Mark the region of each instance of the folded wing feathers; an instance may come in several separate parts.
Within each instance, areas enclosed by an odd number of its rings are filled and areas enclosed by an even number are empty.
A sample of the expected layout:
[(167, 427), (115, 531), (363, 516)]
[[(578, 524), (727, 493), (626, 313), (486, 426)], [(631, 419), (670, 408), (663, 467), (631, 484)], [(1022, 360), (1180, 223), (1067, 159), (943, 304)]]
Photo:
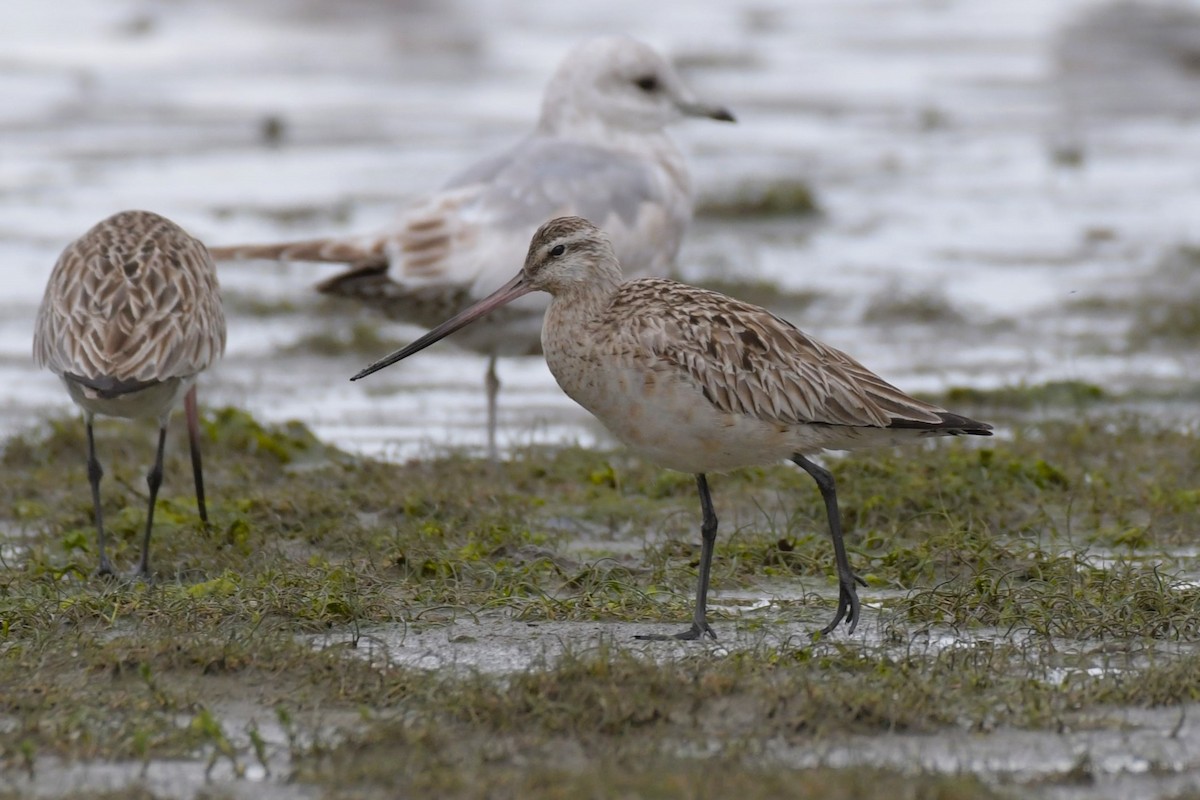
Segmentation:
[(60, 375), (71, 375), (85, 383), (115, 384), (144, 383), (193, 375), (208, 367), (225, 349), (225, 325), (214, 268), (203, 245), (164, 219), (151, 215), (127, 218), (129, 227), (90, 233), (67, 248), (56, 264), (38, 315), (34, 344), (34, 361)]
[[(845, 354), (823, 344), (765, 310), (716, 293), (668, 281), (648, 279), (625, 283), (613, 305), (613, 311), (627, 317), (626, 325), (657, 327), (661, 330), (638, 332), (638, 338), (652, 347), (657, 355), (686, 372), (710, 402), (725, 412), (750, 415), (779, 425), (810, 423), (850, 426), (943, 428), (955, 426), (955, 419), (979, 425), (906, 395)], [(670, 294), (669, 302), (661, 302), (663, 294)]]

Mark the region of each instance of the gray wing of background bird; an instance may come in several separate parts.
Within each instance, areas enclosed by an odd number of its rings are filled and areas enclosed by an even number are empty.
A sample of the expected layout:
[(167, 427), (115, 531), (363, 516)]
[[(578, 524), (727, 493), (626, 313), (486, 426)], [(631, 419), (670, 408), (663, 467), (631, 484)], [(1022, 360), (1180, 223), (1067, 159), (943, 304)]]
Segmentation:
[[(449, 181), (446, 187), (405, 211), (400, 228), (360, 243), (362, 257), (351, 270), (328, 279), (317, 288), (324, 293), (352, 297), (376, 306), (392, 317), (431, 326), (494, 290), (521, 268), (533, 232), (548, 219), (564, 215), (584, 216), (606, 231), (628, 275), (665, 274), (671, 269), (691, 213), (691, 198), (685, 171), (675, 163), (673, 146), (661, 154), (637, 155), (535, 134), (498, 156), (480, 161)], [(518, 302), (516, 309), (539, 313), (547, 301), (532, 297)], [(302, 258), (293, 251), (287, 257)]]
[(483, 273), (491, 273), (491, 283), (499, 285), (519, 269), (533, 231), (548, 219), (566, 214), (585, 217), (608, 233), (623, 264), (633, 274), (664, 270), (672, 263), (691, 213), (691, 198), (686, 179), (655, 153), (635, 154), (543, 136), (532, 136), (500, 155), (480, 161), (449, 181), (443, 190), (410, 209), (388, 252), (393, 280), (409, 277), (452, 283), (474, 282)]
[[(476, 164), (449, 181), (445, 188), (451, 190), (475, 184), (485, 187), (478, 197), (479, 202), (496, 206), (496, 220), (502, 224), (539, 225), (558, 215), (563, 206), (570, 206), (574, 215), (585, 217), (604, 230), (606, 221), (615, 218), (628, 228), (635, 227), (647, 204), (667, 209), (674, 217), (690, 214), (690, 200), (664, 184), (658, 164), (649, 158), (550, 137), (535, 136), (525, 140), (509, 151)], [(682, 209), (671, 208), (682, 204)]]

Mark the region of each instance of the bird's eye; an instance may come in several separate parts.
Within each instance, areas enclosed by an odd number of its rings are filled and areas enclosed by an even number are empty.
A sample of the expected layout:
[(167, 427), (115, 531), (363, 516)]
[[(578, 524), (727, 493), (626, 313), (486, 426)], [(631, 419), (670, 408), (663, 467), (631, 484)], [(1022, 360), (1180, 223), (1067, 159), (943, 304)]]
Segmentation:
[(549, 255), (552, 257), (557, 257), (561, 256), (565, 253), (566, 249), (565, 245), (561, 244), (558, 244), (549, 251)]
[(659, 86), (658, 78), (654, 75), (645, 75), (634, 80), (635, 85), (641, 90), (649, 93), (657, 90)]

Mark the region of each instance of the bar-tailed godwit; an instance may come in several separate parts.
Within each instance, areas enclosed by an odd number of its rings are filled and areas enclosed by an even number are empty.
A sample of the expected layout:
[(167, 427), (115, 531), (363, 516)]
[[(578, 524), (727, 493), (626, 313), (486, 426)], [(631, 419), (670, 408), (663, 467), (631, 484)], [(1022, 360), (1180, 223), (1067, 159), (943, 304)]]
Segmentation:
[(93, 417), (155, 418), (160, 426), (155, 464), (147, 475), (149, 502), (138, 573), (149, 576), (149, 545), (157, 495), (161, 482), (167, 423), (172, 410), (182, 396), (187, 420), (198, 509), (201, 519), (207, 523), (194, 380), (224, 352), (226, 329), (215, 268), (206, 247), (169, 220), (147, 211), (124, 211), (105, 219), (65, 249), (52, 271), (36, 322), (33, 346), (34, 360), (61, 378), (74, 402), (82, 408), (87, 433), (88, 467), (99, 545), (99, 574), (113, 574), (106, 546), (99, 487), (103, 471), (94, 451)]
[(904, 443), (923, 437), (966, 434), (991, 435), (992, 427), (910, 397), (845, 354), (814, 339), (769, 311), (720, 294), (656, 277), (623, 281), (618, 259), (605, 234), (583, 218), (567, 217), (546, 222), (534, 235), (522, 271), (493, 294), (354, 376), (354, 381), (412, 355), (484, 315), (534, 290), (551, 294), (541, 336), (548, 367), (565, 393), (601, 420), (616, 437), (647, 459), (668, 468), (695, 474), (702, 507), (702, 551), (692, 627), (672, 638), (691, 639), (715, 635), (706, 618), (706, 601), (717, 522), (706, 474), (790, 459), (814, 478), (825, 503), (839, 581), (839, 601), (833, 621), (821, 631), (828, 634), (845, 618), (852, 633), (861, 617), (856, 581), (846, 554), (832, 473), (807, 458), (822, 451)]
[[(672, 266), (692, 210), (692, 192), (685, 160), (663, 129), (686, 116), (733, 121), (725, 108), (699, 101), (687, 90), (674, 68), (650, 46), (626, 37), (601, 37), (584, 42), (567, 55), (545, 89), (540, 118), (534, 131), (509, 150), (477, 162), (449, 181), (443, 189), (413, 204), (394, 228), (373, 236), (213, 248), (214, 259), (242, 258), (349, 263), (353, 268), (318, 285), (319, 292), (354, 298), (382, 310), (390, 318), (430, 327), (492, 292), (520, 266), (531, 235), (546, 218), (570, 214), (586, 216), (604, 227), (629, 275), (666, 275)], [(531, 297), (458, 338), (458, 344), (487, 356), (487, 428), (489, 455), (496, 457), (497, 356), (538, 354), (540, 322), (547, 301)]]

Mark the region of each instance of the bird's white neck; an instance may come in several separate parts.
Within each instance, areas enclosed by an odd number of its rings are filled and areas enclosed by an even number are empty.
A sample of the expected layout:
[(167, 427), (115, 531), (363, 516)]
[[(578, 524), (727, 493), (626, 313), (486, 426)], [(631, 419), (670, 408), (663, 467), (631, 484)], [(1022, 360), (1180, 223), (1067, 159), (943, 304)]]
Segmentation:
[(642, 153), (649, 151), (657, 153), (675, 152), (675, 147), (660, 126), (641, 127), (612, 124), (590, 112), (586, 113), (569, 103), (545, 103), (536, 129), (539, 134), (610, 149), (627, 150)]

